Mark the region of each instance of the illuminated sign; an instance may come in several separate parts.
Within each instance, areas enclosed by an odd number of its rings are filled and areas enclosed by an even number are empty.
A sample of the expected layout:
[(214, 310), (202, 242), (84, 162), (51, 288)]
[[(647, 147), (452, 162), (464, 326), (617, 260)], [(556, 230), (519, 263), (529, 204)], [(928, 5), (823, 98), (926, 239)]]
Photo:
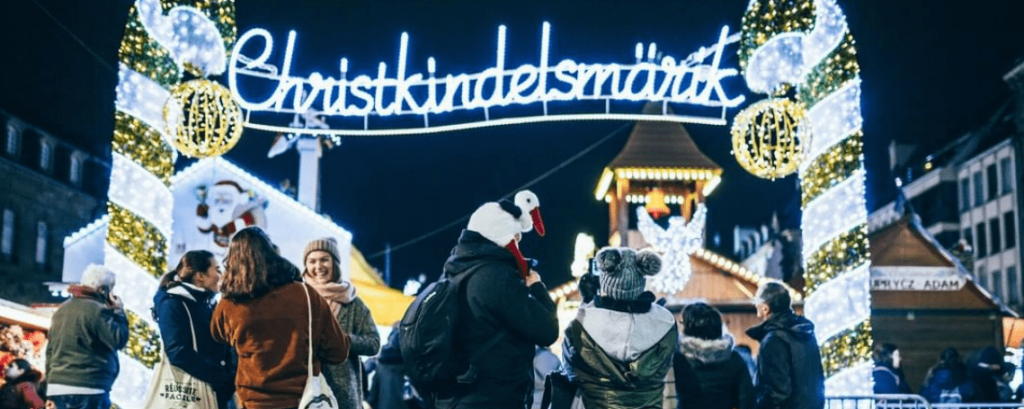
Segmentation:
[[(519, 123), (593, 119), (646, 120), (725, 125), (725, 110), (744, 103), (744, 95), (730, 96), (722, 86), (722, 80), (738, 76), (738, 69), (721, 67), (724, 47), (738, 40), (738, 33), (730, 36), (728, 27), (723, 27), (716, 43), (680, 60), (658, 54), (656, 45), (636, 44), (634, 64), (581, 63), (568, 58), (552, 64), (549, 56), (550, 24), (543, 23), (538, 65), (523, 64), (513, 68), (505, 65), (506, 26), (499, 26), (494, 66), (477, 73), (439, 75), (434, 57), (427, 58), (427, 72), (407, 73), (408, 34), (401, 34), (397, 64), (390, 71), (387, 63), (379, 62), (375, 76), (351, 74), (348, 59), (342, 57), (336, 77), (314, 72), (304, 76), (294, 74), (292, 67), (296, 36), (294, 31), (289, 33), (280, 67), (269, 64), (275, 44), (272, 35), (265, 29), (250, 29), (239, 38), (229, 61), (228, 82), (235, 99), (246, 111), (361, 118), (356, 126), (342, 127), (325, 126), (320, 129), (295, 128), (255, 123), (249, 114), (246, 127), (276, 132), (334, 135), (394, 135), (428, 133)], [(611, 101), (650, 101), (719, 109), (719, 116), (675, 115), (665, 110), (660, 114), (614, 113)], [(549, 101), (604, 101), (602, 113), (549, 113)], [(491, 111), (499, 107), (541, 105), (536, 114), (499, 117)], [(477, 115), (457, 123), (430, 123), (437, 115), (464, 110)], [(267, 91), (259, 98), (239, 89), (240, 80), (262, 82)], [(400, 126), (380, 119), (403, 116), (417, 118), (413, 126), (407, 122)], [(262, 47), (256, 58), (247, 56), (243, 51)]]

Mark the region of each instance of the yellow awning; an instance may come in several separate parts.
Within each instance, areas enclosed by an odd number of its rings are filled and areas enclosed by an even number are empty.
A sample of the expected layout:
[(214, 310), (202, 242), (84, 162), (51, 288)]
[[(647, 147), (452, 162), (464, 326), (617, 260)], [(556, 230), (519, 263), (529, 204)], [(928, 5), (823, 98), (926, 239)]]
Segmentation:
[(362, 254), (353, 246), (351, 250), (350, 277), (357, 290), (357, 294), (369, 308), (375, 322), (379, 326), (390, 326), (401, 319), (414, 298), (387, 286), (373, 267), (369, 265)]

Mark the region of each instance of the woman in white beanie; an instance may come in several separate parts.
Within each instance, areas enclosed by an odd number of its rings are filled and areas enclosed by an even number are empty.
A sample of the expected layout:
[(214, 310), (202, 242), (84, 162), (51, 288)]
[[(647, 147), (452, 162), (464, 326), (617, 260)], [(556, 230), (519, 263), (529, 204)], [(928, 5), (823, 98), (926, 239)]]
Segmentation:
[(321, 238), (309, 242), (304, 251), (303, 261), (305, 268), (302, 278), (325, 298), (341, 327), (351, 338), (349, 359), (345, 363), (338, 365), (326, 365), (324, 371), (341, 409), (361, 409), (363, 400), (362, 364), (358, 356), (373, 356), (378, 353), (380, 346), (380, 337), (368, 307), (356, 295), (356, 290), (352, 283), (342, 280), (340, 258), (336, 241), (332, 238)]
[(597, 254), (595, 267), (600, 279), (600, 291), (594, 302), (583, 305), (565, 332), (563, 344), (563, 371), (572, 382), (578, 386), (577, 398), (572, 408), (601, 409), (661, 409), (665, 377), (670, 367), (678, 336), (674, 317), (668, 310), (656, 304), (654, 294), (645, 291), (646, 277), (659, 273), (662, 264), (659, 256), (651, 251), (637, 251), (627, 248), (604, 248)]

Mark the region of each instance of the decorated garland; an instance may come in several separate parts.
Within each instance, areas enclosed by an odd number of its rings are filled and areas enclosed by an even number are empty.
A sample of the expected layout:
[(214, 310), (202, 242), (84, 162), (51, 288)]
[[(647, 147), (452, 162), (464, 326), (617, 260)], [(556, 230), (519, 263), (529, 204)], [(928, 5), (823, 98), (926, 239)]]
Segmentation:
[(806, 284), (805, 314), (815, 323), (827, 379), (826, 386), (828, 394), (866, 395), (872, 393), (870, 352), (871, 344), (869, 273), (870, 258), (867, 235), (867, 215), (864, 197), (865, 179), (860, 108), (860, 80), (855, 48), (844, 15), (834, 0), (752, 0), (744, 17), (740, 56), (746, 82), (751, 90), (773, 96), (792, 95), (807, 107), (806, 125), (813, 133), (813, 139), (803, 147), (804, 160), (799, 166), (803, 216), (803, 254)]
[(170, 187), (176, 153), (165, 131), (164, 106), (171, 94), (169, 90), (180, 84), (185, 73), (203, 77), (222, 73), (235, 38), (234, 5), (232, 0), (195, 0), (191, 1), (137, 0), (130, 10), (119, 52), (119, 82), (116, 89), (116, 107), (114, 133), (112, 140), (112, 165), (108, 201), (109, 224), (104, 249), (105, 264), (119, 275), (115, 289), (124, 301), (130, 324), (128, 346), (123, 352), (130, 360), (122, 359), (122, 373), (112, 391), (112, 399), (123, 407), (141, 407), (150, 377), (149, 370), (159, 361), (161, 345), (150, 311), (158, 277), (168, 270), (167, 251), (170, 237), (173, 199)]

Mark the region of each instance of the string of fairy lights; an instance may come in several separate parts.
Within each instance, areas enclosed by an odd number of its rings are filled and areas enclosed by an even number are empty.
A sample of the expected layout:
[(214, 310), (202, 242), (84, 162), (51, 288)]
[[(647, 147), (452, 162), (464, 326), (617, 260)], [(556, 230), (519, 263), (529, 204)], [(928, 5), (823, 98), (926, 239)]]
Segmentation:
[[(871, 394), (870, 354), (872, 343), (870, 318), (869, 261), (866, 208), (864, 202), (864, 174), (860, 106), (860, 83), (855, 44), (842, 12), (834, 0), (752, 0), (744, 16), (739, 58), (749, 89), (768, 95), (766, 107), (758, 107), (746, 116), (741, 112), (733, 128), (734, 153), (742, 166), (753, 174), (768, 178), (782, 177), (798, 169), (802, 194), (806, 302), (805, 313), (817, 325), (828, 394)], [(786, 110), (780, 100), (801, 105), (806, 111), (805, 119), (793, 119), (793, 111)], [(794, 141), (771, 133), (790, 132), (800, 145), (795, 151), (790, 148)], [(790, 115), (789, 119), (762, 120), (757, 115), (778, 118), (780, 114)], [(768, 148), (753, 145), (750, 141), (763, 142), (768, 134)], [(786, 126), (790, 120), (798, 123), (794, 129)], [(800, 163), (794, 170), (788, 159)], [(791, 155), (787, 159), (776, 155)], [(750, 157), (749, 153), (763, 155)]]

